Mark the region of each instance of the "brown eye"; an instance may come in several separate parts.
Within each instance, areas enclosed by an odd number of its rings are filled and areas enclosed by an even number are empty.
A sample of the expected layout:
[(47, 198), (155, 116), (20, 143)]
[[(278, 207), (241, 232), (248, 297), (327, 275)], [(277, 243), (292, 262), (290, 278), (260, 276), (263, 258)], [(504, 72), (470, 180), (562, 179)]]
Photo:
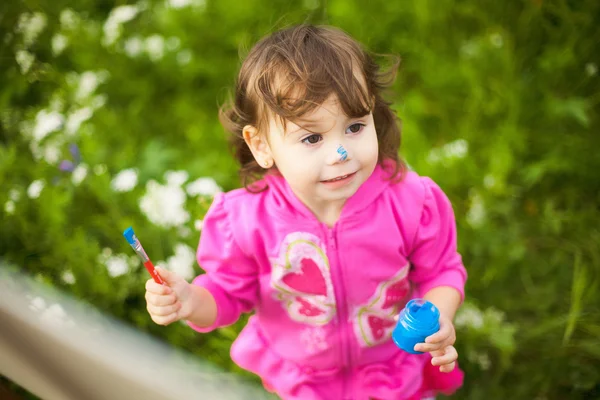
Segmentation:
[(321, 139), (321, 135), (314, 134), (307, 137), (302, 140), (303, 143), (311, 144), (315, 144), (319, 142)]
[(360, 123), (356, 123), (349, 126), (348, 129), (351, 133), (357, 133), (361, 131), (361, 130), (365, 125)]

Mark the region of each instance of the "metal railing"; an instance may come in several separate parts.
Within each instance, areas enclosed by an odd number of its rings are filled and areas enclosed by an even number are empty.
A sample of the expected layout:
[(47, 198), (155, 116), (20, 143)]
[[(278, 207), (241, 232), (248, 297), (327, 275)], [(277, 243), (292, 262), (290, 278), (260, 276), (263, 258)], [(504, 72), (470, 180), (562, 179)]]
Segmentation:
[(183, 399), (271, 399), (261, 388), (235, 375), (224, 372), (158, 340), (99, 312), (91, 306), (80, 303), (53, 288), (47, 287), (17, 273), (9, 272), (0, 266), (0, 373), (42, 399), (57, 400), (138, 399), (150, 400)]

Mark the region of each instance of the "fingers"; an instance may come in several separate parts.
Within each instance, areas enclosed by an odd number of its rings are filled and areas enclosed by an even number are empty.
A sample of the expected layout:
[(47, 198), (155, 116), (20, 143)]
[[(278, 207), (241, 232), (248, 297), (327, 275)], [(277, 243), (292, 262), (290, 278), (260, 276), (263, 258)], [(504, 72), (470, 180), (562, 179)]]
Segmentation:
[(426, 353), (424, 352), (432, 352), (440, 350), (445, 348), (453, 344), (455, 340), (444, 340), (444, 341), (436, 343), (419, 343), (414, 346), (414, 350)]
[(429, 336), (425, 339), (425, 343), (439, 344), (445, 341), (451, 342), (446, 345), (450, 345), (454, 343), (455, 337), (455, 331), (452, 324), (446, 324), (442, 318), (441, 320), (440, 329), (435, 333)]
[(167, 306), (158, 306), (151, 304), (147, 304), (147, 309), (151, 316), (156, 316), (161, 317), (168, 316), (172, 314), (177, 312), (181, 307), (181, 303), (177, 302)]
[(174, 293), (168, 294), (158, 294), (146, 291), (145, 296), (147, 303), (156, 306), (167, 306), (173, 304), (177, 301), (177, 297)]
[(447, 346), (445, 349), (432, 352), (432, 359), (431, 361), (432, 365), (440, 366), (440, 372), (451, 372), (455, 367), (458, 354), (454, 346)]
[(442, 324), (439, 331), (434, 334), (429, 336), (425, 339), (425, 343), (420, 343), (414, 346), (414, 350), (424, 352), (430, 352), (438, 350), (443, 349), (454, 344), (456, 339), (455, 330), (451, 324)]
[(454, 369), (457, 363), (453, 362), (452, 363), (440, 366), (439, 370), (442, 372), (447, 373), (452, 372)]
[(150, 292), (159, 295), (164, 295), (172, 293), (172, 290), (169, 286), (156, 283), (153, 279), (150, 279), (146, 281), (145, 288), (147, 292)]
[(147, 310), (154, 322), (160, 325), (167, 325), (178, 320), (178, 312), (181, 308), (181, 304), (178, 300), (176, 295), (171, 288), (166, 285), (162, 285), (158, 284), (151, 279), (146, 282), (146, 290), (145, 297), (147, 304)]
[(181, 277), (180, 277), (175, 273), (169, 270), (159, 267), (155, 267), (156, 270), (163, 280), (168, 284), (175, 283), (182, 279)]
[[(179, 312), (182, 306), (180, 302), (176, 299), (174, 295), (160, 296), (150, 294), (151, 301), (147, 299), (147, 310), (154, 322), (160, 325), (167, 325), (180, 319), (179, 316)], [(160, 306), (156, 303), (162, 304)]]
[(160, 325), (166, 326), (174, 322), (178, 321), (177, 313), (172, 313), (166, 316), (151, 315), (152, 320), (157, 324)]

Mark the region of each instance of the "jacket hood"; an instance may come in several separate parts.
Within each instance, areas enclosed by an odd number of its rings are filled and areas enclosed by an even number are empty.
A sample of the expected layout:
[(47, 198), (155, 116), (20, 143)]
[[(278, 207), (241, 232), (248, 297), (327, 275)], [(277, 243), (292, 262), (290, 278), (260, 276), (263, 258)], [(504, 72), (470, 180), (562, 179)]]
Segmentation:
[[(384, 161), (383, 166), (378, 163), (370, 177), (362, 184), (355, 194), (350, 197), (343, 206), (340, 219), (345, 218), (365, 209), (378, 198), (391, 183), (390, 178), (394, 170), (394, 161)], [(286, 218), (316, 218), (310, 209), (295, 195), (287, 181), (277, 171), (266, 175), (263, 181), (268, 186), (268, 190), (274, 202), (274, 207), (273, 211)]]

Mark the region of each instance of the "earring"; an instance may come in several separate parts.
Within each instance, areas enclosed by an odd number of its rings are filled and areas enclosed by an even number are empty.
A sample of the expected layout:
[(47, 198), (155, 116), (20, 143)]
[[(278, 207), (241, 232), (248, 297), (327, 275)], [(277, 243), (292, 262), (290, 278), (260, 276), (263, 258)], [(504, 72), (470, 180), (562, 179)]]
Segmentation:
[(263, 165), (265, 168), (269, 168), (271, 165), (271, 164), (270, 160), (264, 160)]

